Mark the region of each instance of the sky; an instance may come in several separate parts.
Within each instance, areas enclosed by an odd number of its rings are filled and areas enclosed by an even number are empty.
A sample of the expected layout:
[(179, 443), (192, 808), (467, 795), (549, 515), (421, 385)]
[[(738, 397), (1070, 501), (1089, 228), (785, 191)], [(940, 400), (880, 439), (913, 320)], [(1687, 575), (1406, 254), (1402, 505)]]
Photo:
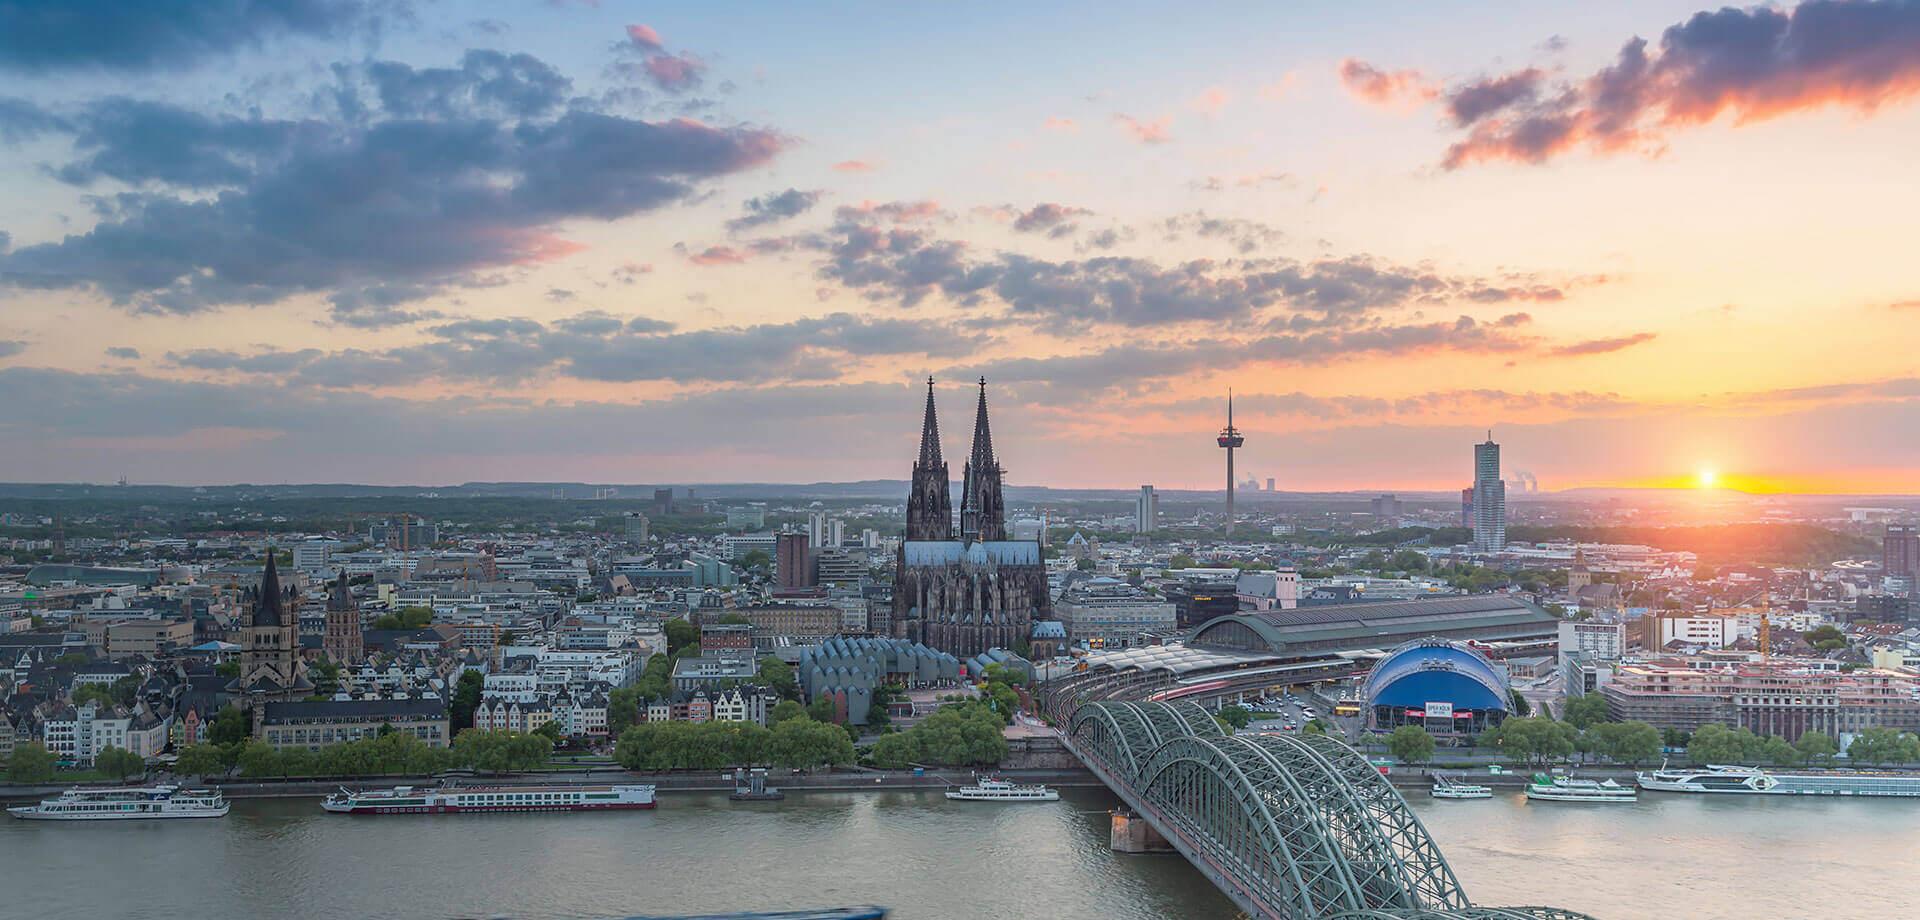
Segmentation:
[(1920, 222), (1920, 1), (1849, 0), (1716, 9), (1690, 2), (1032, 4), (471, 2), (181, 0), (167, 4), (27, 1), (0, 5), (0, 480), (168, 483), (803, 482), (907, 477), (932, 375), (950, 459), (962, 457), (982, 375), (1009, 483), (1084, 488), (1218, 488), (1226, 391), (1246, 439), (1237, 467), (1284, 490), (1457, 489), (1471, 481), (1471, 445), (1493, 432), (1510, 471), (1530, 471), (1544, 488), (1717, 485), (1766, 492), (1920, 492), (1920, 284), (1911, 250)]

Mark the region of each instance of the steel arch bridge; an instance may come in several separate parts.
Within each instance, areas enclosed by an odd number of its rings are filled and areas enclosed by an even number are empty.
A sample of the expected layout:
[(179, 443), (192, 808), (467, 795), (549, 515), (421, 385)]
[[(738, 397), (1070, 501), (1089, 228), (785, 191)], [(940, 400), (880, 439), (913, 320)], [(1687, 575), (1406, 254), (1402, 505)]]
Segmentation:
[(1592, 920), (1576, 913), (1545, 907), (1493, 908), (1472, 906), (1454, 873), (1399, 793), (1361, 754), (1337, 740), (1320, 735), (1228, 735), (1198, 703), (1101, 701), (1074, 708), (1065, 735), (1067, 745), (1107, 784), (1250, 915), (1285, 920), (1360, 920), (1364, 918), (1475, 918), (1479, 920)]

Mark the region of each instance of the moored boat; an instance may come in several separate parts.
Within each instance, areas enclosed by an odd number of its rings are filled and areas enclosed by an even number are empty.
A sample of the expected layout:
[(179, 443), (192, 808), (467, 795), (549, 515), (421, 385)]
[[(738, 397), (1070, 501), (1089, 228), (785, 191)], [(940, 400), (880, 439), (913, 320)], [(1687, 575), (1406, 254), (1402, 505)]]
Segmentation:
[(146, 787), (105, 789), (71, 788), (55, 798), (44, 800), (35, 805), (10, 807), (6, 809), (13, 817), (28, 820), (94, 821), (107, 820), (198, 818), (215, 818), (227, 815), (231, 807), (220, 792), (207, 790), (182, 790), (172, 784)]
[(1668, 792), (1730, 794), (1799, 795), (1889, 797), (1920, 797), (1920, 774), (1845, 770), (1775, 772), (1744, 766), (1710, 765), (1701, 768), (1665, 769), (1637, 774), (1637, 782), (1641, 789)]
[(1630, 803), (1637, 800), (1637, 792), (1632, 786), (1623, 786), (1610, 779), (1602, 781), (1546, 776), (1537, 773), (1526, 790), (1526, 799), (1538, 801), (1589, 803)]
[(1444, 775), (1436, 773), (1432, 777), (1431, 797), (1438, 799), (1492, 799), (1493, 791), (1490, 787), (1451, 780)]
[(577, 786), (573, 785), (531, 786), (452, 786), (423, 788), (403, 786), (385, 790), (357, 791), (346, 789), (326, 797), (321, 806), (326, 812), (342, 814), (437, 814), (624, 810), (653, 808), (656, 802), (654, 785)]
[(989, 777), (979, 779), (975, 785), (963, 787), (945, 792), (946, 798), (953, 800), (982, 801), (1058, 801), (1059, 793), (1042, 784), (1017, 784)]

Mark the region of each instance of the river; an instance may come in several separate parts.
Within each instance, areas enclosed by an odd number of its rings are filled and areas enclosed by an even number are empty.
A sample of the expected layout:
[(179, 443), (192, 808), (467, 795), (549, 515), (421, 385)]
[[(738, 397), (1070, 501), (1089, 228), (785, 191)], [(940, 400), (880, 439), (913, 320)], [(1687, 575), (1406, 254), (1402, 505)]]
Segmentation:
[[(640, 914), (876, 903), (891, 906), (898, 919), (1039, 917), (1054, 920), (1193, 920), (1234, 917), (1232, 906), (1178, 855), (1115, 855), (1106, 846), (1106, 811), (1115, 801), (1102, 790), (1070, 790), (1055, 804), (952, 803), (933, 792), (805, 794), (775, 804), (737, 805), (716, 794), (670, 795), (652, 813), (356, 818), (322, 814), (313, 800), (242, 800), (224, 820), (90, 823), (0, 822), (0, 916), (45, 920), (178, 917), (214, 920), (269, 918), (619, 917)], [(1920, 894), (1920, 800), (1857, 801), (1650, 796), (1630, 806), (1541, 805), (1508, 796), (1491, 801), (1436, 802), (1416, 794), (1414, 804), (1476, 901), (1492, 904), (1554, 904), (1609, 919), (1769, 920), (1910, 916)]]

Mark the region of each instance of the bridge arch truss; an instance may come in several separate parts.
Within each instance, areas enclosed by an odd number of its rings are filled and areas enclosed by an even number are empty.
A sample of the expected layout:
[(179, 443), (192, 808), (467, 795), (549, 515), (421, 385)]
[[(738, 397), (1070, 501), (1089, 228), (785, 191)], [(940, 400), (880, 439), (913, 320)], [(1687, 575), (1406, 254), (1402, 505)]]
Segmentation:
[(1430, 836), (1398, 792), (1362, 755), (1335, 739), (1312, 735), (1229, 735), (1206, 710), (1191, 702), (1101, 701), (1074, 708), (1066, 734), (1069, 745), (1128, 802), (1233, 898), (1256, 915), (1295, 920), (1386, 918), (1459, 918), (1463, 920), (1580, 920), (1581, 915), (1552, 908), (1490, 908), (1473, 906)]

